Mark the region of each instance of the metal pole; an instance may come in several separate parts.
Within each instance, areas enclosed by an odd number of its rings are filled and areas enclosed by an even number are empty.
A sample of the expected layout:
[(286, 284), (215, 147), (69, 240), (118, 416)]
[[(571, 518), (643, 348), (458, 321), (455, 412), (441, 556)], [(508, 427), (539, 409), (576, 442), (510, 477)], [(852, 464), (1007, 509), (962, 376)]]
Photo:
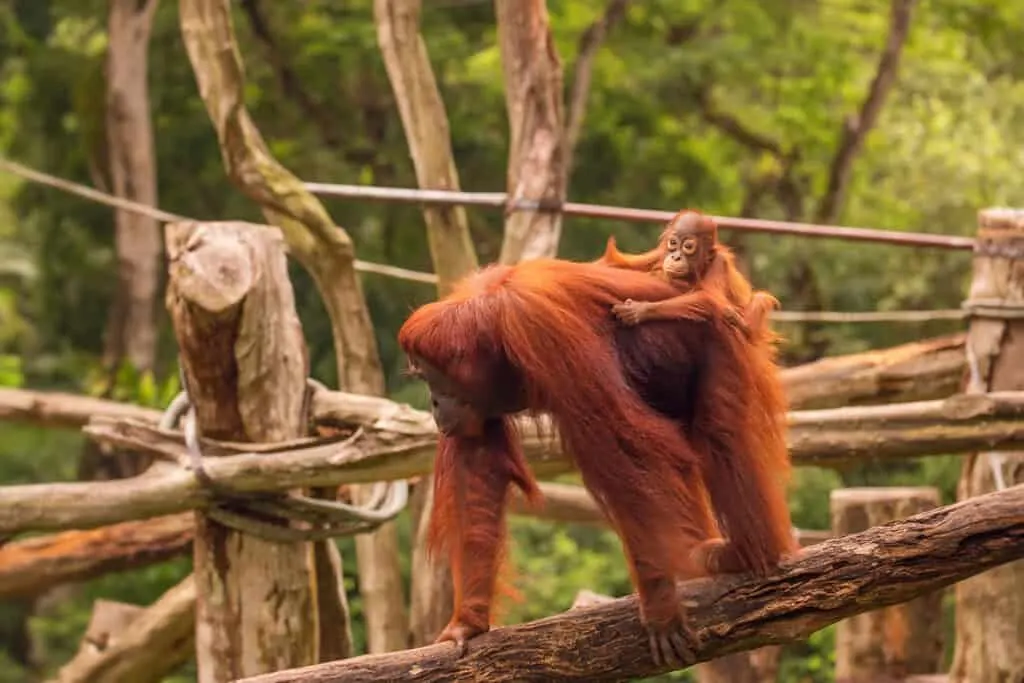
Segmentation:
[[(815, 238), (828, 238), (899, 245), (959, 250), (973, 250), (975, 242), (972, 237), (896, 231), (758, 219), (712, 216), (721, 229), (798, 235)], [(306, 189), (315, 194), (351, 199), (434, 205), (460, 205), (506, 209), (507, 193), (493, 192), (472, 192), (375, 187), (325, 183), (304, 183)], [(559, 207), (565, 215), (635, 222), (665, 223), (674, 215), (674, 211), (629, 208), (571, 202), (566, 202)], [(558, 204), (547, 205), (533, 200), (516, 200), (509, 208), (528, 211), (550, 211), (559, 210)]]

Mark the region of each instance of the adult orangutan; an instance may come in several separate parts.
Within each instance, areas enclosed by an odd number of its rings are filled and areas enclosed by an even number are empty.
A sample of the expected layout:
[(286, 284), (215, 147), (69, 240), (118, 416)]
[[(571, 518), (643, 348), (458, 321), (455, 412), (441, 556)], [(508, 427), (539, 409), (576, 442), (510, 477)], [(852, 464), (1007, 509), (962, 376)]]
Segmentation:
[[(487, 267), (463, 280), (445, 299), (422, 306), (407, 319), (397, 336), (414, 372), (428, 383), (440, 436), (429, 539), (431, 551), (448, 553), (455, 586), (454, 616), (437, 641), (454, 640), (462, 654), (468, 639), (489, 629), (496, 573), (504, 537), (504, 508), (510, 485), (536, 500), (538, 489), (520, 448), (512, 415), (523, 411), (551, 414), (566, 453), (576, 462), (583, 481), (622, 540), (655, 662), (690, 664), (695, 638), (678, 606), (675, 581), (718, 570), (768, 572), (793, 546), (783, 484), (790, 467), (784, 441), (783, 405), (765, 388), (775, 382), (775, 366), (762, 354), (749, 353), (751, 346), (712, 304), (706, 320), (661, 322), (629, 328), (616, 324), (610, 308), (625, 299), (657, 302), (678, 296), (672, 285), (646, 274), (589, 264), (547, 259)], [(715, 514), (728, 540), (717, 537)]]
[(735, 258), (730, 249), (718, 241), (716, 224), (713, 219), (696, 211), (685, 209), (676, 214), (667, 224), (655, 248), (641, 254), (625, 254), (617, 250), (614, 236), (609, 237), (605, 252), (595, 263), (634, 270), (650, 272), (669, 281), (685, 294), (659, 302), (626, 301), (614, 307), (614, 313), (622, 323), (632, 325), (652, 320), (685, 319), (704, 319), (713, 309), (736, 310), (741, 323), (751, 338), (757, 341), (775, 342), (776, 338), (770, 329), (767, 319), (770, 311), (778, 307), (779, 301), (767, 291), (755, 291), (735, 266)]

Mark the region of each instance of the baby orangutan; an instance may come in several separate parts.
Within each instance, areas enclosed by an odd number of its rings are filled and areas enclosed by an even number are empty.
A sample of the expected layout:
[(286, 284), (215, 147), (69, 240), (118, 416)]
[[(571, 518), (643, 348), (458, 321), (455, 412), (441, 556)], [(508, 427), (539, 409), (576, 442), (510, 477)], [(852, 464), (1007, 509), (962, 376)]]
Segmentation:
[(613, 313), (621, 323), (632, 326), (648, 321), (678, 319), (705, 320), (716, 311), (724, 310), (732, 315), (731, 322), (737, 324), (752, 341), (775, 341), (775, 336), (767, 324), (768, 313), (779, 305), (777, 299), (766, 291), (755, 291), (735, 266), (735, 259), (728, 247), (717, 241), (717, 225), (711, 218), (692, 210), (682, 210), (669, 221), (656, 248), (642, 254), (630, 255), (618, 251), (613, 237), (609, 238), (605, 253), (594, 263), (632, 270), (646, 270), (670, 283), (683, 293), (676, 297), (656, 302), (625, 301), (613, 307)]

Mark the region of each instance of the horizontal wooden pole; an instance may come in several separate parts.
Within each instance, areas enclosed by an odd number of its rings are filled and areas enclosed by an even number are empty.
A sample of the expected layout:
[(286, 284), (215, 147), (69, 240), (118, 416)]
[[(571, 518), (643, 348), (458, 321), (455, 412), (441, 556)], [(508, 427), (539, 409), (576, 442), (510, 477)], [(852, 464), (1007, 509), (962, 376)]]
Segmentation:
[[(695, 660), (699, 662), (766, 645), (793, 642), (846, 617), (913, 599), (1024, 556), (1024, 484), (817, 544), (784, 563), (780, 571), (761, 580), (744, 574), (684, 583), (683, 603), (702, 640)], [(668, 671), (652, 661), (645, 632), (641, 627), (635, 595), (519, 625), (496, 629), (471, 641), (466, 656), (457, 660), (451, 642), (387, 654), (369, 655), (243, 679), (239, 683), (367, 683), (398, 680), (426, 683), (457, 680), (518, 681), (605, 681), (654, 676)]]
[(827, 357), (814, 362), (782, 370), (780, 374), (791, 409), (831, 408), (852, 405), (864, 405), (940, 399), (960, 391), (966, 367), (965, 334), (959, 333), (886, 348), (839, 356)]
[[(241, 491), (277, 491), (295, 488), (406, 479), (431, 471), (436, 445), (436, 432), (430, 414), (380, 398), (322, 391), (314, 396), (315, 411), (324, 420), (362, 429), (355, 440), (286, 450), (281, 445), (206, 444), (207, 454), (238, 454), (207, 459), (206, 470), (213, 480)], [(796, 465), (830, 465), (858, 458), (904, 457), (971, 450), (1024, 446), (1024, 391), (962, 396), (938, 401), (790, 413), (789, 439), (792, 459)], [(207, 505), (210, 495), (187, 469), (159, 462), (141, 476), (126, 480), (41, 484), (0, 487), (0, 533), (91, 527), (174, 513)], [(187, 455), (179, 432), (163, 432), (139, 422), (97, 420), (85, 429), (92, 437), (116, 447), (181, 459)], [(571, 470), (571, 462), (555, 449), (556, 440), (541, 420), (542, 430), (524, 429), (524, 448), (540, 478)]]
[[(965, 369), (964, 334), (957, 334), (876, 350), (827, 358), (808, 364), (780, 370), (780, 377), (786, 390), (791, 409), (820, 408), (943, 398), (957, 391)], [(0, 388), (0, 421), (14, 421), (59, 428), (81, 428), (93, 417), (128, 418), (157, 422), (161, 411), (135, 405), (67, 393), (8, 388)]]
[[(183, 554), (190, 548), (194, 530), (194, 516), (188, 513), (120, 523), (94, 529), (65, 531), (10, 543), (0, 548), (0, 600), (38, 595), (66, 582), (86, 580), (108, 573), (148, 566)], [(540, 486), (545, 505), (538, 509), (525, 504), (521, 497), (513, 496), (510, 509), (513, 514), (562, 523), (603, 526), (607, 523), (589, 492), (582, 486), (541, 481)], [(806, 546), (826, 540), (833, 535), (827, 530), (798, 530), (794, 531), (801, 545)]]
[(194, 516), (188, 512), (174, 515), (126, 522), (96, 529), (67, 531), (9, 543), (0, 548), (0, 599), (38, 595), (67, 582), (88, 580), (106, 573), (147, 566), (182, 554), (191, 547), (195, 524)]

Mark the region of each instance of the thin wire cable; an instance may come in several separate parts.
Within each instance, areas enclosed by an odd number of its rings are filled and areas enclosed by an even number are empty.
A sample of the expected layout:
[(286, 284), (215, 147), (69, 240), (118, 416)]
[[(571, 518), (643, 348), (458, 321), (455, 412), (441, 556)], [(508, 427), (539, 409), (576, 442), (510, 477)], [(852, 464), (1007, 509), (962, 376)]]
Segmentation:
[[(30, 168), (16, 162), (0, 157), (0, 169), (34, 182), (78, 196), (98, 203), (149, 217), (162, 222), (172, 222), (198, 220), (193, 218), (172, 213), (144, 204), (122, 198)], [(357, 271), (373, 273), (405, 280), (436, 284), (438, 279), (435, 274), (416, 271), (395, 266), (362, 261), (357, 259), (353, 264)]]

